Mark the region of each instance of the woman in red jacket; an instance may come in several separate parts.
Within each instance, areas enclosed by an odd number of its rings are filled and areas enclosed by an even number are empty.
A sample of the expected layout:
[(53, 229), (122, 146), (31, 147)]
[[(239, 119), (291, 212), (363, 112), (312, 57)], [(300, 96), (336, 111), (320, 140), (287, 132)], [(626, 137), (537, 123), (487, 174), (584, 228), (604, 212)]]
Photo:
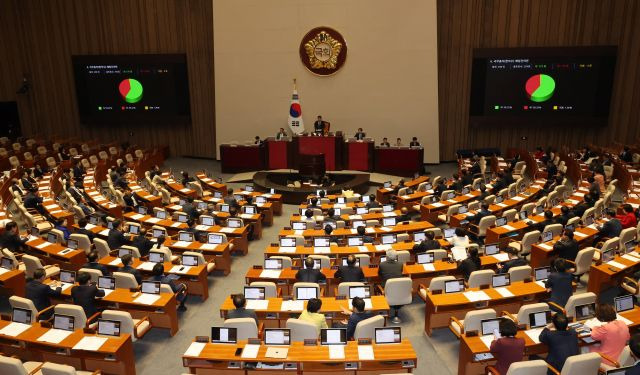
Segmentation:
[(621, 207), (623, 208), (624, 214), (615, 216), (617, 217), (620, 221), (622, 225), (623, 229), (636, 227), (637, 223), (636, 216), (633, 207), (629, 204), (625, 204)]

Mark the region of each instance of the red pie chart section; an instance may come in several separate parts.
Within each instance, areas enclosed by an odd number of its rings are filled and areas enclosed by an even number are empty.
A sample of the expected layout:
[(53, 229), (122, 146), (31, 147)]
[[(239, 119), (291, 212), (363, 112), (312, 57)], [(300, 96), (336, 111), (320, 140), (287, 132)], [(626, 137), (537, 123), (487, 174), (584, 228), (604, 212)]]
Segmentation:
[(131, 104), (139, 102), (142, 98), (143, 94), (143, 88), (141, 83), (134, 78), (125, 79), (119, 83), (119, 92), (123, 100)]
[(546, 101), (551, 98), (555, 90), (555, 83), (554, 79), (550, 76), (545, 74), (538, 74), (529, 78), (526, 83), (525, 88), (528, 97), (531, 101), (536, 102), (542, 102)]

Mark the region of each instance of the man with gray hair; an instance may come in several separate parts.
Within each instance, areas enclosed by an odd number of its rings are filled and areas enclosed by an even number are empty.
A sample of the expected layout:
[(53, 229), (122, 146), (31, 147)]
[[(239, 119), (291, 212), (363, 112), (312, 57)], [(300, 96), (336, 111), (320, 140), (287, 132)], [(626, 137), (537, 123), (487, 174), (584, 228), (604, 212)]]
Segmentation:
[(398, 257), (396, 251), (391, 249), (386, 251), (386, 260), (380, 263), (378, 275), (382, 281), (382, 286), (384, 287), (387, 280), (394, 278), (399, 278), (403, 276), (402, 271), (403, 265), (397, 261)]

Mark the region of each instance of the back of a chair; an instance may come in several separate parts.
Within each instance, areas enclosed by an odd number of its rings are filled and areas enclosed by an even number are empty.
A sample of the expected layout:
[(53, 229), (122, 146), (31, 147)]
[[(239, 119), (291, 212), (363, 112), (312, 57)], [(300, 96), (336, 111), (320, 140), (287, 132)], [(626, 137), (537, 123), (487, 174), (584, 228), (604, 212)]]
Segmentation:
[(81, 249), (88, 253), (90, 250), (91, 246), (91, 242), (88, 236), (84, 234), (75, 233), (70, 235), (70, 239), (75, 240), (77, 241), (78, 245), (78, 249)]
[(385, 297), (389, 305), (392, 306), (406, 305), (412, 303), (412, 282), (411, 278), (405, 277), (401, 278), (395, 278), (387, 280), (384, 287), (385, 291)]
[(10, 306), (13, 308), (17, 308), (29, 310), (31, 311), (31, 323), (36, 322), (36, 316), (38, 312), (34, 304), (31, 300), (26, 298), (13, 295), (9, 297)]
[(320, 260), (321, 267), (324, 268), (329, 268), (330, 266), (330, 259), (328, 256), (324, 255), (322, 255), (312, 254), (308, 256), (309, 258), (314, 259)]
[(293, 296), (294, 301), (295, 300), (297, 295), (297, 289), (302, 287), (309, 288), (316, 288), (317, 290), (316, 294), (319, 298), (320, 296), (320, 287), (318, 283), (302, 282), (297, 282), (293, 284), (292, 292)]
[(361, 321), (356, 325), (354, 333), (354, 339), (357, 340), (361, 338), (368, 338), (373, 339), (375, 336), (375, 328), (380, 328), (384, 327), (385, 321), (384, 317), (380, 315), (376, 315), (372, 317)]
[(631, 353), (629, 345), (625, 346), (620, 355), (618, 358), (618, 363), (619, 363), (621, 367), (630, 366), (634, 364), (635, 360)]
[(555, 237), (561, 235), (563, 230), (563, 228), (562, 224), (550, 224), (545, 226), (543, 232), (546, 232), (551, 231), (553, 236)]
[(318, 335), (318, 332), (315, 325), (313, 323), (293, 318), (289, 318), (286, 322), (286, 328), (291, 329), (291, 342), (302, 342), (306, 339), (317, 339)]
[(478, 236), (482, 237), (486, 235), (486, 230), (490, 227), (495, 225), (496, 220), (496, 216), (492, 215), (487, 215), (489, 216), (482, 217), (480, 220), (478, 227)]
[(101, 259), (104, 257), (109, 256), (111, 249), (110, 249), (108, 244), (105, 240), (98, 238), (94, 238), (93, 242), (95, 246), (95, 249), (98, 254), (99, 259)]
[(443, 234), (441, 229), (439, 228), (430, 228), (424, 231), (427, 232), (431, 232), (433, 233), (435, 238), (442, 237), (443, 237)]
[(405, 250), (398, 250), (397, 252), (396, 250), (398, 264), (399, 263), (401, 263), (403, 264), (409, 261), (410, 261), (410, 255), (409, 251)]
[(430, 254), (429, 253), (433, 254), (434, 258), (434, 261), (440, 260), (444, 259), (448, 257), (448, 253), (447, 250), (441, 249), (435, 249), (433, 250), (428, 250), (426, 253)]
[(507, 218), (507, 221), (510, 222), (514, 221), (516, 217), (517, 213), (517, 210), (513, 209), (510, 209), (503, 212), (503, 217)]
[(481, 321), (483, 320), (496, 318), (496, 311), (493, 309), (481, 309), (467, 312), (464, 319), (464, 332), (475, 331), (481, 331)]
[(445, 276), (439, 276), (432, 278), (428, 287), (429, 291), (431, 292), (441, 290), (445, 289), (444, 288), (444, 283), (447, 281), (451, 281), (456, 279), (455, 276), (449, 275)]
[(77, 305), (71, 304), (56, 304), (53, 311), (57, 314), (72, 316), (74, 319), (74, 329), (80, 329), (84, 328), (87, 322), (87, 317), (82, 307)]
[(116, 288), (124, 288), (128, 289), (133, 288), (138, 288), (138, 283), (136, 279), (133, 274), (128, 273), (124, 272), (113, 272), (113, 276), (115, 279)]
[(527, 216), (533, 215), (532, 214), (536, 204), (532, 203), (527, 203), (522, 206), (520, 211), (523, 212), (527, 212)]
[(561, 375), (568, 375), (591, 374), (597, 374), (600, 367), (601, 362), (601, 358), (599, 354), (595, 352), (590, 353), (577, 355), (568, 357), (561, 371)]
[(547, 363), (543, 360), (532, 360), (517, 362), (512, 363), (508, 369), (506, 375), (546, 375), (548, 370)]
[(355, 254), (356, 259), (359, 260), (360, 266), (361, 267), (368, 267), (370, 264), (370, 256), (367, 254)]
[(26, 375), (28, 374), (22, 363), (20, 359), (0, 355), (0, 374), (22, 375)]
[(636, 228), (634, 227), (630, 227), (632, 228), (627, 228), (623, 229), (619, 235), (620, 241), (620, 249), (624, 249), (625, 247), (625, 243), (636, 239)]
[(492, 281), (492, 276), (496, 273), (492, 270), (478, 270), (472, 272), (469, 277), (468, 283), (470, 288), (477, 288), (484, 285), (491, 285)]
[(366, 285), (362, 282), (342, 282), (338, 284), (337, 293), (337, 295), (342, 296), (348, 296), (350, 286), (362, 286)]
[(76, 375), (77, 373), (75, 368), (69, 365), (66, 365), (49, 362), (45, 362), (40, 370), (43, 375)]
[[(141, 255), (138, 248), (133, 246), (127, 245), (122, 245), (121, 248), (124, 249), (130, 250), (133, 258), (140, 258), (141, 256)], [(157, 249), (152, 249), (155, 250)]]
[(269, 259), (280, 259), (282, 262), (282, 267), (285, 268), (291, 268), (293, 263), (291, 257), (285, 256), (270, 256)]
[(107, 320), (114, 320), (120, 322), (120, 334), (130, 334), (133, 339), (134, 335), (134, 322), (132, 317), (130, 313), (126, 311), (120, 310), (104, 310), (101, 314), (101, 318)]
[(519, 310), (516, 317), (518, 324), (529, 324), (529, 314), (537, 312), (546, 311), (550, 309), (547, 303), (533, 303), (531, 304), (522, 305)]
[(583, 212), (582, 218), (581, 216), (581, 221), (584, 223), (587, 217), (592, 216), (593, 216), (595, 211), (595, 207), (591, 207), (587, 209)]
[[(162, 253), (165, 262), (169, 262), (173, 261), (171, 259), (173, 255), (171, 250), (167, 247), (166, 246), (162, 246), (159, 248), (154, 245), (151, 251), (156, 252)], [(198, 264), (203, 264), (205, 263), (200, 263), (200, 259)]]
[(22, 255), (22, 260), (25, 265), (26, 270), (25, 271), (26, 277), (33, 277), (34, 272), (38, 269), (43, 268), (42, 264), (39, 258), (26, 254)]
[(459, 209), (462, 206), (459, 204), (455, 204), (448, 207), (446, 215), (446, 221), (449, 222), (450, 217), (455, 215), (458, 213)]
[(62, 243), (62, 242), (64, 238), (64, 234), (61, 230), (57, 229), (51, 229), (50, 232), (56, 234), (56, 243)]
[(223, 324), (224, 327), (237, 329), (237, 340), (246, 340), (250, 338), (258, 338), (258, 327), (255, 320), (252, 318), (235, 318), (233, 319), (226, 319)]
[(410, 237), (408, 233), (398, 233), (396, 237), (398, 243), (401, 243), (406, 241), (410, 239)]
[(510, 282), (522, 281), (528, 278), (531, 278), (532, 274), (532, 267), (527, 265), (523, 265), (525, 266), (518, 266), (509, 268), (508, 273), (510, 278)]
[(525, 233), (521, 241), (521, 248), (520, 246), (521, 253), (530, 253), (532, 245), (536, 243), (539, 239), (541, 234), (539, 230), (536, 230)]
[(19, 263), (14, 253), (9, 250), (5, 248), (3, 249), (2, 250), (2, 255), (12, 261), (12, 269), (17, 269), (19, 265)]
[(571, 318), (575, 316), (575, 307), (581, 305), (588, 304), (596, 302), (596, 295), (592, 292), (585, 292), (587, 293), (575, 294), (570, 296), (565, 306), (566, 313), (567, 317)]
[(255, 287), (264, 287), (265, 289), (265, 298), (274, 298), (278, 297), (277, 287), (276, 283), (272, 282), (260, 281), (255, 281), (250, 283), (250, 286)]
[(452, 193), (456, 193), (455, 192), (454, 190), (444, 190), (441, 194), (439, 198), (441, 199), (439, 200), (447, 200), (449, 195)]
[(100, 270), (89, 268), (81, 268), (77, 271), (80, 273), (84, 272), (85, 273), (89, 274), (91, 278), (91, 282), (97, 283), (99, 279), (99, 277), (104, 276)]
[(600, 249), (600, 252), (604, 252), (607, 251), (612, 248), (617, 247), (620, 241), (619, 237), (613, 237), (604, 242), (604, 243)]
[[(588, 247), (583, 249), (578, 252), (575, 260), (576, 268), (575, 275), (581, 275), (589, 271), (591, 266), (596, 249), (592, 247)], [(636, 228), (630, 228), (635, 229)]]

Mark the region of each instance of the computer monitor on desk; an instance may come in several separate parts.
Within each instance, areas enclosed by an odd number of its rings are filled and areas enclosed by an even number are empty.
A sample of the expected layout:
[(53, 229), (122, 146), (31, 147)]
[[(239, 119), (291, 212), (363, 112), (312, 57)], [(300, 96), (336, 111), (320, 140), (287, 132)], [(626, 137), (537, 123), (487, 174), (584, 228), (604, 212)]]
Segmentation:
[(211, 327), (211, 343), (232, 344), (237, 344), (237, 328), (221, 327)]
[(328, 328), (326, 329), (321, 329), (321, 345), (347, 345), (346, 328)]

